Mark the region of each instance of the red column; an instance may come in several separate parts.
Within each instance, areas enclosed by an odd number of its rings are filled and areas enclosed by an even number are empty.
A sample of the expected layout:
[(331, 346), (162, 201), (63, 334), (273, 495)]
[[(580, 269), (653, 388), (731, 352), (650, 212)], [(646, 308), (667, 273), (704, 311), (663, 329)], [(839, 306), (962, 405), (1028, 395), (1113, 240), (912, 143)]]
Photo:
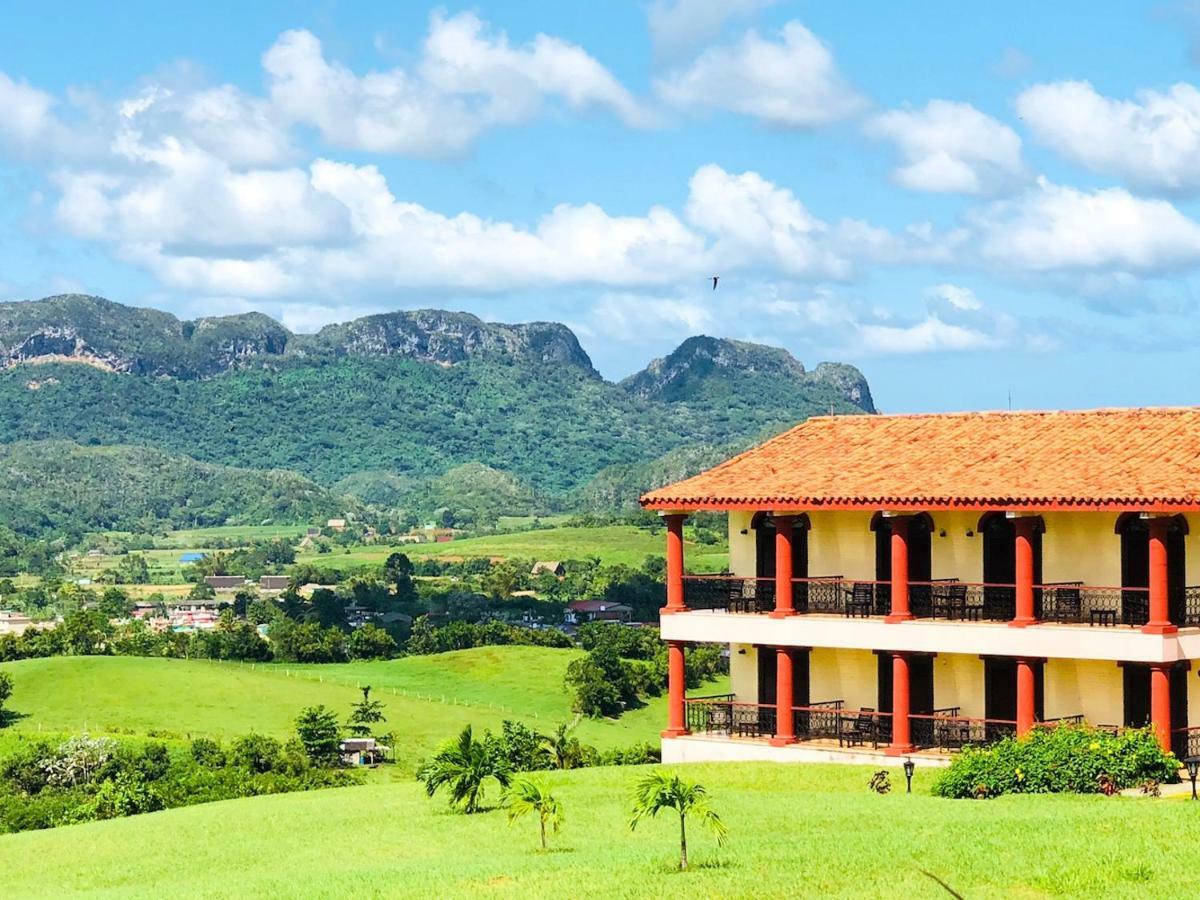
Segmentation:
[(1024, 736), (1033, 728), (1035, 717), (1035, 679), (1033, 663), (1025, 659), (1017, 659), (1016, 664), (1016, 729), (1018, 737)]
[(794, 649), (781, 647), (776, 649), (777, 661), (777, 691), (776, 732), (770, 743), (775, 747), (795, 742), (793, 702), (793, 675)]
[(908, 517), (896, 517), (890, 519), (891, 529), (891, 611), (884, 621), (891, 622), (900, 622), (913, 618), (909, 606), (909, 598), (908, 583), (909, 579), (908, 552)]
[(900, 755), (910, 753), (914, 749), (911, 740), (909, 713), (910, 709), (910, 685), (908, 656), (897, 652), (893, 658), (892, 742), (887, 752), (892, 755)]
[(1169, 752), (1171, 748), (1171, 737), (1170, 664), (1158, 664), (1150, 666), (1151, 721), (1155, 734), (1162, 748)]
[(670, 613), (686, 611), (683, 578), (683, 523), (686, 518), (686, 514), (671, 514), (663, 516), (667, 527), (666, 572), (667, 604), (661, 612)]
[(1036, 519), (1022, 516), (1014, 521), (1015, 535), (1015, 617), (1008, 624), (1020, 627), (1036, 623), (1034, 604), (1034, 559), (1033, 542)]
[(662, 737), (675, 737), (688, 734), (686, 723), (684, 702), (686, 682), (684, 643), (680, 641), (668, 641), (668, 728), (662, 732)]
[(1142, 628), (1143, 632), (1157, 634), (1173, 633), (1178, 629), (1169, 620), (1168, 583), (1167, 533), (1171, 523), (1167, 518), (1151, 518), (1149, 524), (1149, 621)]
[(787, 617), (795, 614), (793, 599), (793, 552), (792, 548), (793, 534), (793, 516), (774, 516), (774, 522), (776, 531), (775, 544), (775, 593), (776, 605), (775, 610), (771, 613), (772, 617)]

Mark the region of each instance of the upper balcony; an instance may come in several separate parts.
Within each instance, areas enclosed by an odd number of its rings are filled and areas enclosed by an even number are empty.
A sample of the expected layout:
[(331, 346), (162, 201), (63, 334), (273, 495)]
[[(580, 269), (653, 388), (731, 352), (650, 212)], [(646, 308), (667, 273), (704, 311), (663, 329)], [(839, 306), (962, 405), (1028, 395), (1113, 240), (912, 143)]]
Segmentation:
[[(1033, 616), (1039, 622), (1114, 628), (1140, 628), (1149, 622), (1149, 589), (1086, 585), (1079, 581), (1033, 585)], [(969, 622), (1010, 622), (1016, 615), (1016, 585), (973, 583), (952, 579), (908, 583), (909, 609), (914, 618)], [(793, 608), (797, 615), (840, 616), (846, 618), (884, 618), (891, 612), (892, 582), (849, 579), (839, 575), (791, 579)], [(776, 610), (776, 579), (720, 575), (684, 576), (684, 603), (689, 610), (721, 611), (734, 614), (768, 614)], [(1171, 622), (1179, 628), (1200, 626), (1200, 585), (1186, 586), (1170, 605)]]

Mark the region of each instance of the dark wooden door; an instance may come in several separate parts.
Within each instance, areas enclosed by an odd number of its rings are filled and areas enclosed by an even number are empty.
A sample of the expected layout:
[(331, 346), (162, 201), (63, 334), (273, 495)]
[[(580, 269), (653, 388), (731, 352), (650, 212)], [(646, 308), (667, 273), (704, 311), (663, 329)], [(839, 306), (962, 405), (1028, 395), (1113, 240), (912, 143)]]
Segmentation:
[(1124, 725), (1128, 727), (1145, 727), (1150, 721), (1151, 712), (1150, 697), (1150, 670), (1147, 666), (1127, 665), (1123, 668)]
[[(985, 695), (985, 718), (1006, 721), (1016, 721), (1017, 703), (1016, 661), (1008, 659), (985, 659), (984, 663)], [(1044, 719), (1044, 666), (1040, 663), (1034, 663), (1034, 713), (1036, 721)]]
[(1009, 619), (1015, 614), (1015, 589), (1011, 586), (1015, 584), (1015, 529), (1012, 521), (1002, 514), (995, 514), (988, 517), (981, 525), (983, 568), (985, 615), (991, 619)]

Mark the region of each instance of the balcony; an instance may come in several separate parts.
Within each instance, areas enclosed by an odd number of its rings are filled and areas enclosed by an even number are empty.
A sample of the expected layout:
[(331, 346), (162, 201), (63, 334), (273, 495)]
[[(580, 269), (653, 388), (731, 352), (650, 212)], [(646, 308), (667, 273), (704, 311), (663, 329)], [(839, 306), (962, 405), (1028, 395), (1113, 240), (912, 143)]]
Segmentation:
[[(798, 742), (820, 744), (831, 747), (880, 749), (888, 746), (892, 737), (892, 714), (868, 709), (847, 709), (840, 699), (793, 707), (795, 737)], [(729, 694), (686, 699), (685, 704), (687, 728), (694, 735), (735, 739), (765, 740), (775, 735), (777, 708), (773, 705), (743, 702)], [(973, 718), (960, 715), (957, 706), (909, 716), (911, 739), (915, 749), (947, 754), (968, 746), (984, 746), (1016, 734), (1016, 721)], [(1053, 727), (1058, 724), (1082, 724), (1083, 716), (1073, 716), (1038, 723), (1038, 727)]]
[[(1078, 582), (1061, 582), (1034, 586), (1034, 614), (1041, 622), (1102, 627), (1140, 627), (1149, 620), (1149, 589), (1091, 586)], [(1014, 618), (1016, 589), (1012, 584), (978, 584), (946, 579), (926, 582), (914, 582), (909, 585), (909, 606), (914, 618), (980, 622), (1006, 622)], [(865, 618), (884, 617), (890, 610), (891, 583), (850, 579), (837, 575), (793, 579), (793, 604), (797, 614)], [(689, 610), (718, 611), (734, 614), (767, 614), (775, 609), (775, 579), (721, 575), (684, 577), (684, 601)], [(1200, 627), (1200, 586), (1190, 586), (1172, 603), (1174, 624), (1180, 627)]]

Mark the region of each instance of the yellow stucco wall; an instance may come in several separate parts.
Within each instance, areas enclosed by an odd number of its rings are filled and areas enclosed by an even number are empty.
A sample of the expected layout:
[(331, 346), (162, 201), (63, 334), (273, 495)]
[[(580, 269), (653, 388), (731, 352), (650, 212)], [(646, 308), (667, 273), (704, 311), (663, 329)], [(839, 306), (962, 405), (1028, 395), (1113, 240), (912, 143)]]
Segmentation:
[(843, 699), (847, 708), (876, 708), (878, 699), (878, 673), (876, 655), (869, 650), (837, 650), (825, 648), (814, 648), (810, 654), (810, 699), (814, 702)]
[(1082, 714), (1094, 725), (1122, 725), (1124, 718), (1123, 676), (1120, 667), (1112, 661), (1069, 660), (1051, 659), (1046, 662), (1044, 670), (1044, 712), (1047, 719)]
[[(1120, 538), (1115, 532), (1117, 513), (1059, 512), (1042, 515), (1046, 528), (1043, 538), (1043, 581), (1079, 581), (1098, 586), (1120, 586)], [(814, 575), (841, 575), (849, 579), (873, 580), (875, 573), (875, 536), (870, 530), (871, 513), (854, 511), (819, 511), (810, 513), (811, 530), (809, 536), (809, 574)], [(976, 511), (945, 511), (931, 513), (935, 525), (931, 540), (932, 570), (933, 578), (958, 578), (969, 583), (982, 581), (983, 540), (976, 530), (981, 514)], [(729, 515), (731, 572), (744, 576), (755, 575), (755, 532), (750, 527), (752, 513), (736, 512)], [(1186, 547), (1188, 583), (1200, 583), (1200, 516), (1191, 516)]]
[(758, 685), (757, 650), (753, 645), (743, 644), (730, 644), (730, 691), (739, 702), (757, 702)]
[(958, 706), (962, 716), (984, 717), (984, 663), (978, 656), (962, 654), (940, 654), (934, 658), (934, 707), (941, 709)]
[[(755, 532), (749, 527), (754, 514), (747, 512), (730, 512), (728, 515), (730, 572), (738, 576), (751, 577), (755, 576), (756, 558), (756, 545)], [(742, 535), (743, 530), (748, 533)]]

